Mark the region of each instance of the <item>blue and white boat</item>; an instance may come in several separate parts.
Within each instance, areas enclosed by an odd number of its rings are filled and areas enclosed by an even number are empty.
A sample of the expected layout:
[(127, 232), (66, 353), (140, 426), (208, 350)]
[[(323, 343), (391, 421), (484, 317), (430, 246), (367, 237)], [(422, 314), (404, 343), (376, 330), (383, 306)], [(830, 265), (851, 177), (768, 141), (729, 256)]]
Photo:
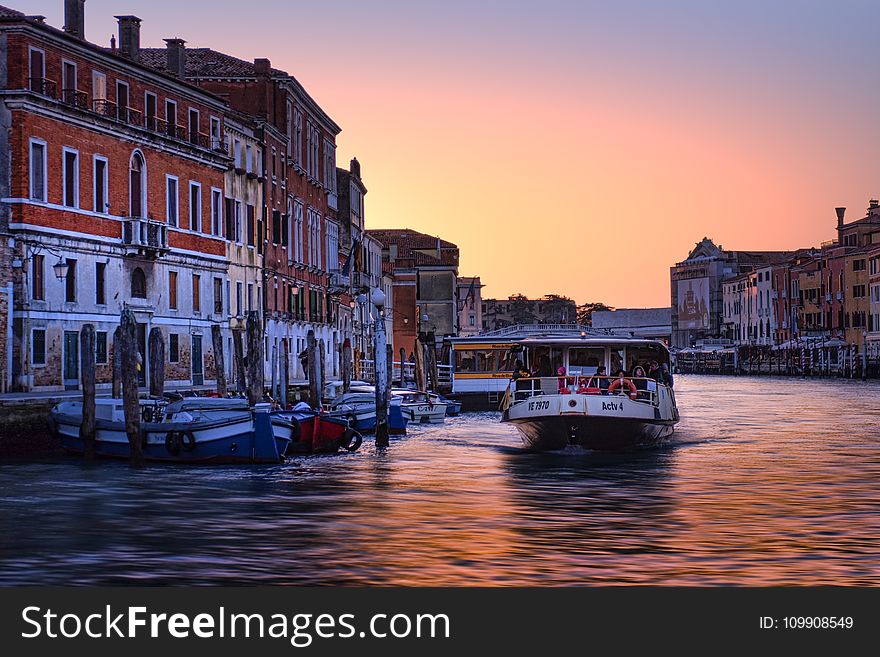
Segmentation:
[[(351, 427), (361, 433), (374, 433), (376, 429), (376, 417), (375, 388), (370, 384), (360, 381), (351, 381), (349, 392), (342, 393), (342, 382), (336, 381), (328, 383), (325, 387), (325, 398), (330, 400), (328, 407), (330, 416), (341, 416), (347, 418)], [(402, 411), (400, 401), (392, 397), (389, 403), (388, 410), (389, 434), (405, 434), (408, 420)]]
[[(207, 398), (192, 397), (168, 404), (155, 400), (141, 400), (141, 431), (144, 460), (151, 461), (194, 463), (277, 463), (282, 461), (291, 443), (299, 435), (290, 420), (269, 415), (269, 404), (260, 404), (252, 410), (245, 399)], [(96, 427), (95, 456), (130, 459), (130, 446), (126, 432), (122, 399), (96, 399)], [(79, 434), (82, 421), (82, 401), (59, 402), (50, 413), (50, 422), (64, 449), (74, 453), (84, 453), (85, 447)]]

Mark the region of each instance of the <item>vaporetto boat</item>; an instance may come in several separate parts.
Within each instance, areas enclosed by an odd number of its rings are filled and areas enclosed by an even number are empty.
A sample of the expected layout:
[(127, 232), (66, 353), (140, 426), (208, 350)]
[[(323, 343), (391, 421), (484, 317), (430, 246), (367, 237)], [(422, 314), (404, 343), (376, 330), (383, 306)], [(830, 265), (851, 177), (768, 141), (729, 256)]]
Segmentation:
[[(592, 450), (624, 450), (655, 447), (669, 440), (680, 417), (671, 384), (669, 351), (661, 341), (610, 335), (592, 335), (583, 330), (579, 335), (536, 335), (520, 338), (511, 351), (522, 372), (533, 372), (530, 376), (511, 374), (501, 402), (502, 422), (513, 424), (518, 430), (526, 447), (535, 450), (553, 450), (576, 444)], [(632, 372), (639, 366), (648, 371), (650, 364), (657, 364), (651, 376), (633, 376)]]

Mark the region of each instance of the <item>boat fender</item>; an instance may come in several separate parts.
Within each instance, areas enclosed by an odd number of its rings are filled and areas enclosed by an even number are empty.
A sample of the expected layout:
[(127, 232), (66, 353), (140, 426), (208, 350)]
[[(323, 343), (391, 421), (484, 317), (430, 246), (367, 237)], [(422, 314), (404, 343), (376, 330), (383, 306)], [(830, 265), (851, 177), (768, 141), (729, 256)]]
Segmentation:
[(141, 419), (146, 423), (150, 423), (154, 421), (154, 410), (152, 406), (144, 405), (141, 411)]
[(353, 413), (347, 416), (347, 421), (349, 425), (349, 427), (353, 429), (357, 421), (357, 416)]
[(635, 400), (637, 399), (637, 389), (634, 383), (630, 379), (618, 378), (613, 381), (609, 387), (609, 394), (614, 394), (619, 388), (623, 387), (627, 388), (630, 399)]
[(363, 439), (362, 435), (356, 430), (349, 428), (344, 433), (340, 443), (340, 446), (350, 452), (354, 452), (358, 450), (362, 443)]
[(170, 431), (166, 434), (165, 441), (165, 445), (166, 449), (171, 455), (176, 456), (180, 453), (181, 447), (181, 441), (179, 432), (174, 431)]
[(181, 444), (184, 450), (188, 452), (192, 452), (196, 446), (196, 441), (194, 435), (191, 431), (185, 431), (181, 433)]
[(301, 426), (299, 422), (296, 418), (291, 418), (290, 425), (291, 423), (291, 442), (294, 443), (299, 442), (301, 438)]

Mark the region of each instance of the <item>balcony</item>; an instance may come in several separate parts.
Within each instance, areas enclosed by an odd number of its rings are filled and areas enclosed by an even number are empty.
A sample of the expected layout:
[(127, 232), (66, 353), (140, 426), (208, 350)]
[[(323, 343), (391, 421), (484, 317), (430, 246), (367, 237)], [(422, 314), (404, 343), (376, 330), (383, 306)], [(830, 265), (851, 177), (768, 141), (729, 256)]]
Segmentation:
[(89, 109), (89, 98), (87, 93), (73, 89), (64, 89), (62, 92), (61, 99), (63, 103), (82, 109)]
[(831, 302), (833, 297), (834, 296), (830, 293), (827, 293), (825, 296), (825, 301), (827, 302)]
[(123, 219), (122, 243), (125, 248), (126, 255), (156, 258), (168, 252), (169, 250), (166, 224), (142, 218), (129, 217)]
[(56, 82), (45, 78), (28, 78), (28, 89), (36, 93), (55, 99), (57, 96), (57, 87)]
[(837, 292), (836, 295), (836, 299), (839, 301), (843, 301), (844, 299), (844, 293), (842, 292)]
[(351, 278), (348, 276), (343, 276), (340, 271), (331, 272), (330, 279), (330, 286), (333, 288), (348, 288), (351, 283)]

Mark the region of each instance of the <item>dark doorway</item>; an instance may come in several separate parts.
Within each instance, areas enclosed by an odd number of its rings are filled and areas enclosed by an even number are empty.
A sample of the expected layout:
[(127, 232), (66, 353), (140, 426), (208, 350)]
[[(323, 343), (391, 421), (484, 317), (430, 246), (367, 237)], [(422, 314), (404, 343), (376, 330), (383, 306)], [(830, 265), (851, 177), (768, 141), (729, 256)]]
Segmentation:
[(191, 351), (192, 369), (192, 384), (200, 386), (204, 384), (204, 380), (202, 354), (202, 335), (192, 335), (192, 347)]
[(137, 350), (140, 357), (139, 361), (140, 365), (137, 378), (138, 382), (138, 386), (142, 387), (146, 386), (148, 361), (147, 344), (147, 325), (143, 323), (138, 323), (136, 331), (137, 336)]
[(70, 390), (78, 389), (79, 385), (79, 334), (75, 331), (64, 331), (63, 377), (63, 382), (65, 389)]

